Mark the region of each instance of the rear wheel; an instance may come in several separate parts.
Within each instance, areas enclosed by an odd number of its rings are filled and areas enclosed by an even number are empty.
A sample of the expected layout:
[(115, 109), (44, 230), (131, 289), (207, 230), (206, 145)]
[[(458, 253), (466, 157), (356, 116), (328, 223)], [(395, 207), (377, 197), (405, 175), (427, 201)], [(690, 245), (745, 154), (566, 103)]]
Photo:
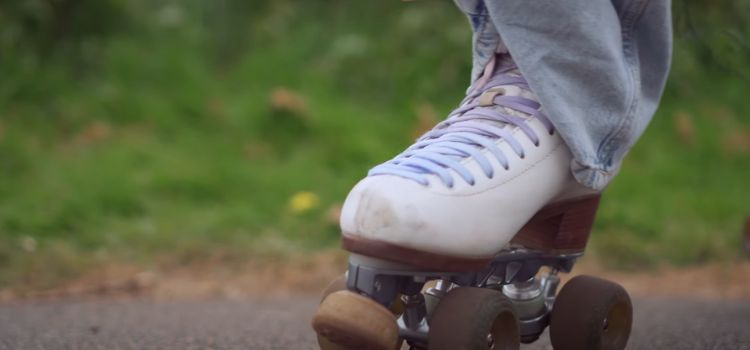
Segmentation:
[(632, 326), (632, 304), (629, 296), (623, 287), (615, 283), (595, 277), (582, 275), (575, 277), (565, 284), (556, 299), (551, 313), (550, 330), (550, 340), (555, 350), (623, 350), (627, 344)]

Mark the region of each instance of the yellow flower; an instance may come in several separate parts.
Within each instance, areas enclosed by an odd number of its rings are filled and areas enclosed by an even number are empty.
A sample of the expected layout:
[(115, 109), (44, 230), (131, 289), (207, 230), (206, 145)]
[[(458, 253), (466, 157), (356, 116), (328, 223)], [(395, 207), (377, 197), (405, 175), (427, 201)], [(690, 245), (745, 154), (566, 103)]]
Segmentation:
[(319, 205), (319, 199), (318, 195), (312, 192), (308, 191), (302, 191), (293, 195), (290, 199), (289, 203), (289, 207), (292, 212), (296, 214), (300, 214), (306, 212), (315, 208)]

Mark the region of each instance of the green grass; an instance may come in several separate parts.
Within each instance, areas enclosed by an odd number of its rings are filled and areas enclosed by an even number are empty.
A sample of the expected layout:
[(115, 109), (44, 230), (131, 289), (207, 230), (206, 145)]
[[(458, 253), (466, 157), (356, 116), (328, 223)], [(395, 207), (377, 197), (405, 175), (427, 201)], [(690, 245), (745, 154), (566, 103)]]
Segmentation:
[(618, 266), (635, 267), (663, 262), (680, 264), (699, 263), (720, 259), (733, 259), (741, 255), (741, 233), (745, 217), (750, 214), (750, 183), (750, 129), (747, 117), (741, 114), (748, 106), (744, 91), (748, 90), (744, 83), (728, 81), (721, 81), (719, 88), (703, 89), (677, 94), (669, 92), (647, 133), (627, 157), (621, 172), (606, 193), (599, 217), (594, 245), (604, 258)]
[[(268, 253), (270, 245), (301, 252), (336, 246), (339, 231), (330, 214), (369, 167), (389, 158), (410, 143), (419, 124), (417, 109), (427, 104), (444, 116), (461, 98), (469, 71), (469, 32), (463, 18), (447, 4), (363, 5), (355, 15), (340, 6), (295, 6), (283, 1), (274, 2), (229, 33), (196, 20), (189, 10), (180, 24), (160, 26), (154, 18), (143, 18), (144, 29), (114, 34), (97, 45), (92, 57), (80, 61), (58, 56), (43, 60), (23, 49), (6, 58), (0, 92), (0, 286), (49, 287), (104, 263), (121, 262), (151, 266), (167, 266), (220, 257), (226, 261), (239, 261)], [(699, 67), (686, 48), (678, 47), (675, 73), (654, 123), (627, 159), (622, 171), (605, 195), (592, 245), (604, 260), (619, 267), (642, 267), (665, 262), (687, 264), (739, 257), (739, 228), (750, 207), (750, 140), (748, 85), (723, 72)], [(290, 198), (305, 190), (318, 195), (319, 203), (304, 213), (290, 209)], [(302, 106), (271, 102), (275, 90), (282, 88), (303, 99)]]

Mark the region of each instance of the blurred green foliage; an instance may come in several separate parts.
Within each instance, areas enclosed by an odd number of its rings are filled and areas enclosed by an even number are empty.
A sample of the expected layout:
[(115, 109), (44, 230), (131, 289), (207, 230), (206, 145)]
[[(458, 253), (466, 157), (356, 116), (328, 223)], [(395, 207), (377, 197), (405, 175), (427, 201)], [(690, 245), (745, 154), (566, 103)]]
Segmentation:
[[(409, 144), (421, 129), (445, 115), (463, 95), (470, 68), (470, 32), (464, 18), (449, 1), (432, 2), (262, 1), (220, 1), (31, 0), (0, 2), (0, 259), (0, 285), (21, 284), (39, 288), (57, 283), (95, 265), (112, 261), (164, 266), (217, 257), (229, 262), (263, 254), (290, 253), (335, 246), (337, 239), (336, 209), (352, 185), (373, 165), (389, 158)], [(739, 226), (750, 209), (750, 122), (747, 118), (750, 57), (750, 2), (711, 2), (706, 0), (675, 3), (675, 64), (661, 111), (605, 196), (593, 244), (606, 261), (622, 267), (636, 267), (668, 262), (684, 264), (739, 256)], [(302, 191), (310, 191), (317, 199), (299, 208), (289, 201)]]
[(677, 56), (677, 67), (685, 67), (684, 71), (696, 70), (694, 66), (687, 66), (687, 62), (694, 61), (690, 63), (699, 66), (709, 66), (721, 69), (727, 73), (734, 74), (750, 83), (750, 20), (750, 1), (726, 1), (690, 0), (688, 1), (675, 1), (673, 7), (675, 33), (678, 39), (677, 43), (678, 53), (683, 56)]

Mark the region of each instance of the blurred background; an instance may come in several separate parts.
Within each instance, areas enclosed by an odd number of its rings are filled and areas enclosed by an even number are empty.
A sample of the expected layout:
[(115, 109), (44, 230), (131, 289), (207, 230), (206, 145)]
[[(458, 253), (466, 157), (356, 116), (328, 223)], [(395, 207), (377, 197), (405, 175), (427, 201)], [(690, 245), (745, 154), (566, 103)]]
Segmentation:
[[(246, 270), (250, 260), (285, 262), (338, 249), (338, 210), (348, 190), (370, 167), (391, 157), (440, 120), (459, 102), (470, 81), (470, 30), (467, 22), (450, 1), (400, 1), (183, 0), (27, 0), (0, 2), (0, 291), (17, 296), (56, 288), (111, 266), (129, 266), (124, 271), (168, 271), (193, 266), (221, 266), (223, 271)], [(601, 266), (618, 271), (647, 271), (663, 266), (678, 268), (709, 264), (733, 265), (745, 260), (741, 234), (750, 203), (750, 1), (674, 1), (675, 32), (674, 63), (664, 99), (651, 127), (627, 158), (623, 170), (605, 194), (589, 252)]]

